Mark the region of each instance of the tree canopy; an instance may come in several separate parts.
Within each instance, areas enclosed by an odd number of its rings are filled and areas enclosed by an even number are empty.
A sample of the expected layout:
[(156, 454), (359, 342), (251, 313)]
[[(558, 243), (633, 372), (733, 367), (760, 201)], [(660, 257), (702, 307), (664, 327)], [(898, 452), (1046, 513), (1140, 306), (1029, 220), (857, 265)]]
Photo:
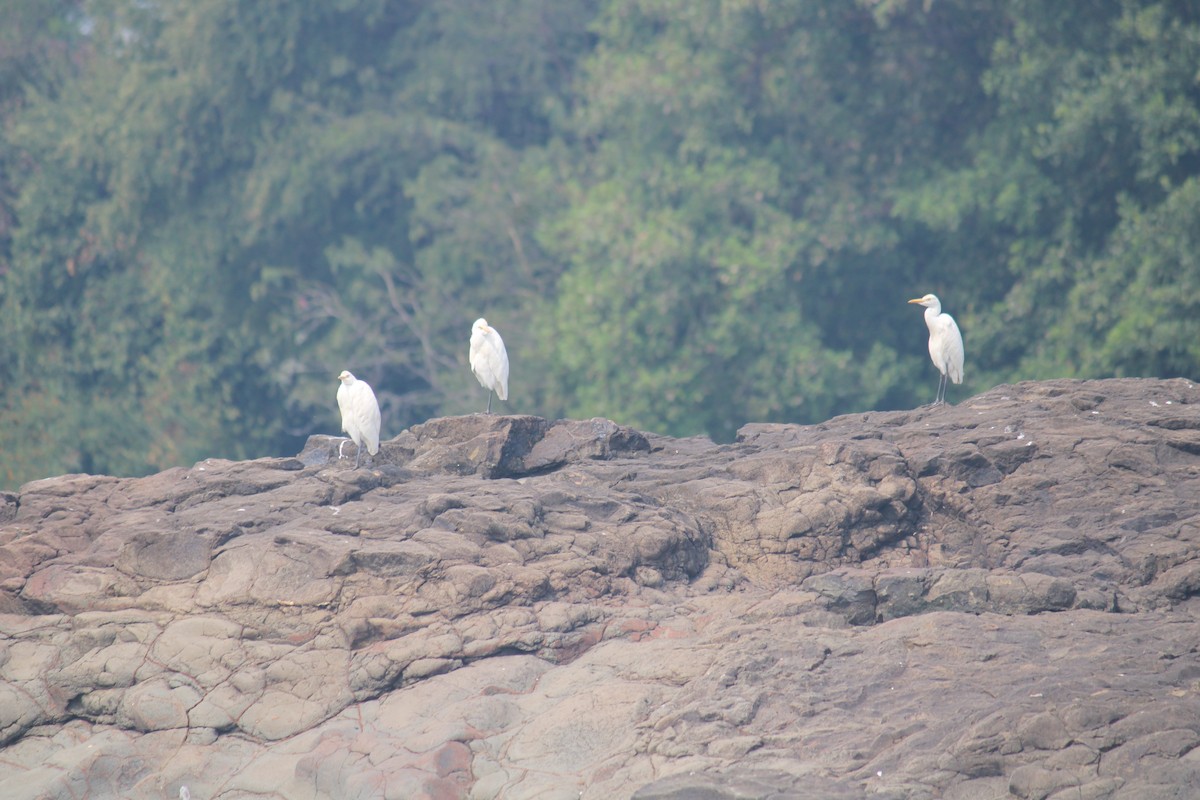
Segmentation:
[(966, 338), (966, 382), (950, 399), (1006, 381), (1057, 376), (1198, 376), (1200, 349), (1200, 11), (1190, 2), (1027, 0), (304, 0), (278, 4), (241, 0), (11, 0), (0, 27), (0, 487), (66, 471), (139, 474), (212, 456), (238, 458), (295, 452), (309, 433), (337, 433), (336, 374), (347, 368), (376, 388), (386, 438), (433, 415), (481, 411), (485, 398), (466, 365), (471, 321), (483, 315), (503, 334), (513, 365), (507, 413), (607, 417), (648, 430), (729, 440), (746, 421), (815, 422), (837, 413), (920, 405), (931, 401), (937, 378), (925, 352), (925, 326), (908, 298), (936, 292)]

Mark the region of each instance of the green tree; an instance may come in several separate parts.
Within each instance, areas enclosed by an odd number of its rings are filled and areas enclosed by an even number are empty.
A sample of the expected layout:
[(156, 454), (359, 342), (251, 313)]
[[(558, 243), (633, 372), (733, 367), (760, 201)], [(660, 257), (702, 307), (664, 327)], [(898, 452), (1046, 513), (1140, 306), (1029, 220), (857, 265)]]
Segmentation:
[(1188, 287), (1196, 284), (1195, 260), (1185, 256), (1195, 217), (1193, 181), (1200, 166), (1200, 98), (1194, 77), (1200, 44), (1197, 9), (1191, 3), (1130, 0), (1098, 6), (1030, 0), (1013, 6), (1012, 19), (995, 42), (990, 63), (981, 84), (994, 108), (974, 132), (969, 163), (940, 163), (927, 181), (908, 187), (896, 200), (900, 216), (928, 227), (937, 244), (932, 261), (967, 266), (974, 297), (968, 360), (990, 381), (1062, 376), (1153, 375), (1196, 374), (1200, 365), (1188, 340)]
[[(16, 206), (27, 164), (23, 152), (12, 142), (12, 129), (23, 110), (39, 97), (53, 97), (75, 68), (87, 58), (86, 41), (79, 31), (79, 0), (14, 0), (6, 5), (0, 25), (0, 308), (5, 307), (12, 273), (13, 243), (18, 219)], [(21, 395), (11, 391), (0, 391), (0, 425), (11, 429), (15, 437), (38, 441), (38, 424), (31, 415), (42, 410), (37, 396)], [(14, 485), (20, 478), (40, 473), (32, 464), (38, 457), (32, 448), (4, 448), (5, 457), (0, 462), (0, 485)], [(20, 347), (11, 335), (11, 320), (0, 320), (0, 386), (11, 387), (18, 383)]]
[(465, 365), (469, 324), (484, 315), (504, 333), (513, 362), (511, 411), (610, 417), (651, 430), (728, 438), (747, 420), (817, 421), (834, 413), (928, 403), (935, 382), (920, 315), (903, 301), (932, 290), (958, 319), (967, 342), (967, 392), (1023, 377), (1197, 374), (1195, 235), (1200, 161), (1200, 12), (1183, 0), (1120, 0), (1102, 5), (1046, 0), (699, 0), (299, 0), (281, 5), (239, 0), (16, 0), (0, 22), (0, 346), (0, 439), (9, 483), (71, 469), (135, 474), (204, 457), (294, 452), (308, 433), (337, 430), (334, 375), (348, 367), (373, 384), (384, 406), (384, 437), (433, 414), (479, 410), (483, 396)]
[(677, 434), (704, 431), (724, 440), (749, 419), (816, 421), (830, 414), (925, 397), (929, 372), (920, 370), (921, 322), (903, 302), (936, 282), (921, 263), (929, 242), (891, 212), (890, 195), (932, 158), (961, 158), (968, 121), (950, 111), (984, 105), (977, 78), (986, 66), (987, 32), (1000, 16), (997, 3), (938, 3), (929, 9), (901, 4), (794, 2), (612, 2), (599, 25), (600, 42), (589, 60), (573, 131), (588, 157), (579, 160), (576, 197), (545, 236), (568, 266), (545, 339), (552, 343), (549, 397), (571, 414), (614, 414), (639, 425)]
[[(520, 274), (537, 272), (537, 248), (521, 215), (543, 200), (523, 200), (512, 184), (518, 174), (545, 172), (518, 164), (517, 149), (539, 145), (564, 107), (576, 48), (587, 44), (588, 2), (509, 2), (501, 29), (466, 22), (500, 5), (464, 2), (454, 15), (443, 4), (354, 0), (332, 4), (315, 0), (268, 6), (248, 0), (215, 0), (203, 4), (99, 0), (85, 5), (93, 57), (76, 78), (22, 112), (10, 136), (28, 167), (15, 202), (22, 225), (14, 234), (12, 268), (4, 279), (5, 331), (18, 356), (0, 429), (0, 447), (20, 460), (19, 477), (78, 469), (132, 474), (213, 455), (237, 457), (294, 451), (307, 433), (337, 430), (334, 375), (347, 366), (374, 384), (385, 407), (385, 433), (425, 418), (456, 395), (467, 401), (466, 340), (470, 324)], [(459, 79), (447, 82), (437, 67), (459, 54)], [(530, 291), (509, 303), (514, 315)]]

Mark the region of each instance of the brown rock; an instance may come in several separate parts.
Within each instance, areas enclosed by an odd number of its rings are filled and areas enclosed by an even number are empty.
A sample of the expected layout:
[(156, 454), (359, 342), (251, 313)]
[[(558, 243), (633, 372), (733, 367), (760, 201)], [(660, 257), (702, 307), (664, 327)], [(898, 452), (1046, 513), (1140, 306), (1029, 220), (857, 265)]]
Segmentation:
[(137, 479), (74, 475), (35, 481), (0, 499), (0, 798), (173, 797), (187, 784), (193, 797), (682, 798), (1185, 798), (1200, 774), (1200, 390), (1189, 381), (1117, 380), (1028, 383), (997, 388), (956, 406), (849, 415), (815, 426), (748, 424), (732, 445), (643, 434), (602, 419), (570, 421), (483, 415), (432, 420), (392, 438), (365, 468), (354, 471), (342, 439), (314, 435), (298, 457), (206, 462)]

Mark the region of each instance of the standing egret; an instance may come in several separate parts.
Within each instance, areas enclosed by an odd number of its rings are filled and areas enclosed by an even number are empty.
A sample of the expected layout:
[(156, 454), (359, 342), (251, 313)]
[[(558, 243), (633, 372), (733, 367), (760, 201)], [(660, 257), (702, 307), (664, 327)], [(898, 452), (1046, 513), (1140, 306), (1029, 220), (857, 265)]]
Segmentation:
[(337, 392), (337, 399), (342, 419), (342, 428), (347, 433), (357, 446), (355, 469), (359, 468), (364, 446), (372, 457), (378, 452), (381, 416), (379, 407), (373, 390), (365, 381), (359, 380), (349, 371), (342, 371), (338, 377), (341, 383)]
[(917, 304), (925, 307), (924, 317), (929, 333), (928, 348), (932, 361), (941, 374), (937, 396), (934, 405), (944, 403), (948, 379), (957, 385), (963, 381), (964, 350), (963, 339), (956, 323), (952, 316), (941, 311), (941, 303), (935, 294), (927, 294), (922, 297), (909, 300), (909, 304)]
[(471, 368), (481, 385), (489, 390), (488, 404), (486, 413), (490, 414), (492, 392), (496, 393), (502, 401), (507, 401), (508, 389), (509, 363), (504, 343), (499, 333), (487, 323), (486, 319), (480, 317), (473, 324), (470, 342), (469, 361)]

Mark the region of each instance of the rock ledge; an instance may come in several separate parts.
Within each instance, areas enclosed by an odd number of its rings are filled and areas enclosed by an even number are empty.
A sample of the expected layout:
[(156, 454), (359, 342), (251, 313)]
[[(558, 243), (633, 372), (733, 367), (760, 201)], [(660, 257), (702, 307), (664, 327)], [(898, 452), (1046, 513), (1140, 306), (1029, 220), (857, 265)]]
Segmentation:
[(185, 784), (194, 798), (715, 798), (936, 798), (958, 800), (1196, 797), (1200, 771), (1200, 388), (1186, 380), (1061, 381), (1001, 386), (956, 406), (848, 415), (814, 426), (748, 424), (733, 445), (644, 434), (603, 419), (552, 422), (527, 415), (432, 419), (385, 442), (368, 468), (353, 471), (354, 445), (315, 435), (297, 457), (205, 462), (139, 479), (71, 475), (33, 482), (0, 500), (0, 798), (175, 797)]

